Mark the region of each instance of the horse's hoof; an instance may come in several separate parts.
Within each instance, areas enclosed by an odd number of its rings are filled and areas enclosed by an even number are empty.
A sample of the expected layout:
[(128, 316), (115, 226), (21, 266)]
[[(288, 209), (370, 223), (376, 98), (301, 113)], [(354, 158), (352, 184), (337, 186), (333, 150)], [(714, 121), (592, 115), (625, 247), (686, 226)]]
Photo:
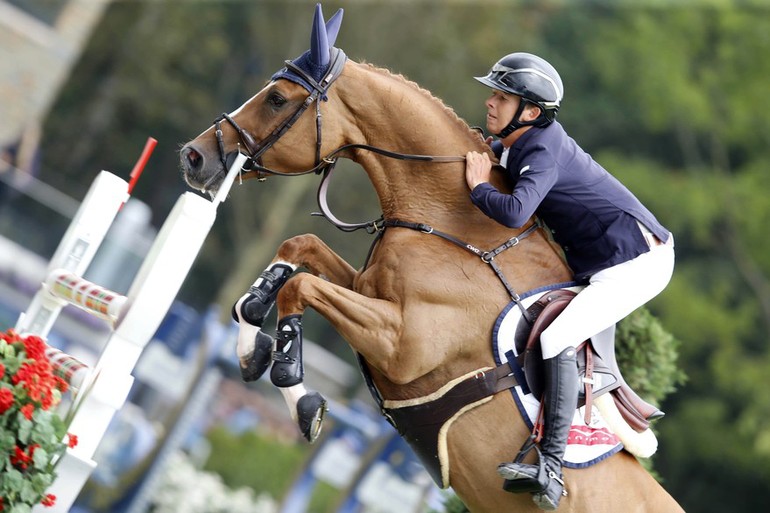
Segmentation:
[(304, 437), (311, 443), (315, 442), (320, 434), (325, 413), (327, 410), (327, 401), (317, 392), (311, 392), (301, 397), (297, 404), (298, 425)]
[(272, 360), (271, 355), (274, 341), (271, 336), (258, 330), (255, 340), (255, 347), (253, 352), (246, 359), (246, 366), (240, 368), (243, 382), (251, 382), (259, 379), (269, 367)]

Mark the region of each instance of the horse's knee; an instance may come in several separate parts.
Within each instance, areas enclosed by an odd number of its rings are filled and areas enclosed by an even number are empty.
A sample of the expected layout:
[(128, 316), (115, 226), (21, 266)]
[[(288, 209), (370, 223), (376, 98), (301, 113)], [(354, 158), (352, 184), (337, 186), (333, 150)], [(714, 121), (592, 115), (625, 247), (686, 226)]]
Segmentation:
[(276, 299), (279, 314), (281, 317), (293, 314), (302, 313), (306, 305), (304, 298), (309, 284), (309, 280), (313, 279), (313, 276), (305, 272), (301, 272), (293, 276), (291, 280), (287, 281), (283, 287), (278, 292)]
[(319, 237), (313, 234), (301, 234), (286, 240), (281, 244), (277, 252), (277, 258), (300, 265), (307, 259), (307, 255), (312, 253), (320, 246), (324, 244)]

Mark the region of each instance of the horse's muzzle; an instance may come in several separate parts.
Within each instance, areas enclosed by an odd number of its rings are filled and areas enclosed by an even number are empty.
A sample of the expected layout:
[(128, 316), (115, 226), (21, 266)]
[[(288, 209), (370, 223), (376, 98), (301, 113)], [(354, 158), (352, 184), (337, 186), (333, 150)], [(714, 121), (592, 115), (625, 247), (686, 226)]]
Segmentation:
[(212, 170), (207, 169), (210, 165), (209, 159), (205, 156), (205, 152), (199, 151), (191, 141), (183, 147), (180, 152), (180, 162), (184, 177), (188, 185), (196, 189), (213, 189), (212, 185), (212, 176), (218, 174), (216, 169)]

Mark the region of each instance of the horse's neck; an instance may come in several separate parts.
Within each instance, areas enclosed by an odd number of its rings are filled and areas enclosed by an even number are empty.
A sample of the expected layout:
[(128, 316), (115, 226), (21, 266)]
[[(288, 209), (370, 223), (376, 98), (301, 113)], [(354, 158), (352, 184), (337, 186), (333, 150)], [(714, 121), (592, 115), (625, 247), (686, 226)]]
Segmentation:
[[(485, 151), (482, 139), (437, 99), (400, 77), (357, 64), (354, 69), (354, 79), (349, 87), (358, 87), (366, 92), (367, 103), (354, 107), (355, 133), (363, 134), (363, 143), (400, 153), (426, 155), (463, 157), (468, 150)], [(464, 177), (464, 161), (447, 163), (425, 162), (391, 159), (367, 152), (360, 152), (356, 158), (368, 174), (378, 195), (385, 217), (437, 223), (445, 222), (451, 224), (453, 218), (469, 220), (469, 193)], [(478, 213), (473, 211), (470, 215), (471, 222)]]

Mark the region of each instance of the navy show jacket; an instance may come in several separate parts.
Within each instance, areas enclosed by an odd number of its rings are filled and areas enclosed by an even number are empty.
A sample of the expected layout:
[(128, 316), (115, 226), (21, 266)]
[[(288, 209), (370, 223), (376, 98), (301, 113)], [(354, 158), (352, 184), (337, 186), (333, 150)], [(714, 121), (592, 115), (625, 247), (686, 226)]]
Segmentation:
[[(502, 193), (489, 183), (478, 184), (471, 193), (471, 201), (488, 216), (504, 225), (514, 228), (521, 227), (535, 214), (552, 230), (554, 238), (562, 247), (576, 280), (583, 282), (597, 272), (632, 259), (651, 249), (636, 222), (644, 224), (660, 241), (667, 242), (671, 234), (640, 201), (622, 184), (601, 166), (572, 139), (557, 121), (543, 128), (533, 127), (524, 133), (509, 150), (506, 168), (514, 184), (513, 194)], [(497, 140), (491, 147), (499, 159), (503, 151), (502, 144)]]

